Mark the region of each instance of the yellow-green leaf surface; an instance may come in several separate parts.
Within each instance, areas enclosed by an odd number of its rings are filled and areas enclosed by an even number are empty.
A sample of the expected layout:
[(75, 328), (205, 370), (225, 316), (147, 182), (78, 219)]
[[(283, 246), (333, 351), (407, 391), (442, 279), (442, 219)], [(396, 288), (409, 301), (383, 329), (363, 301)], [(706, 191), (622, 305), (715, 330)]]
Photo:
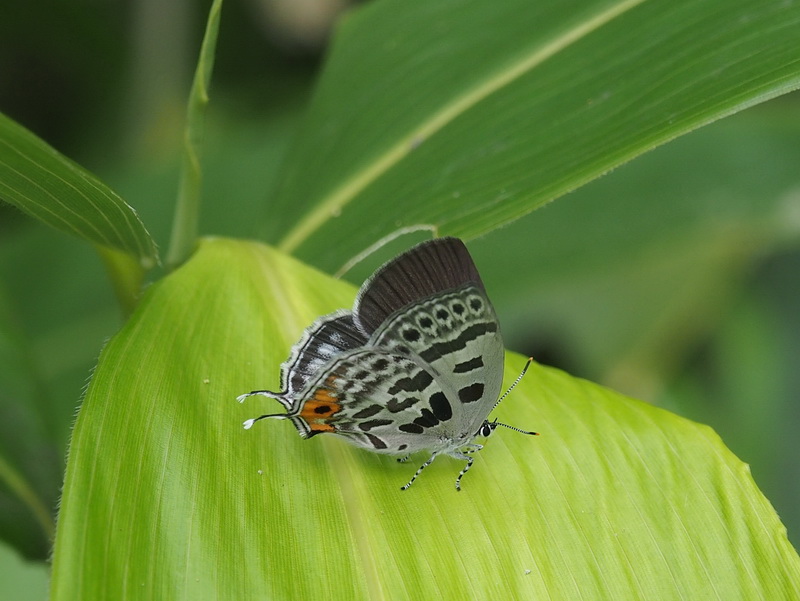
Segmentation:
[[(255, 388), (278, 386), (278, 367), (301, 332), (317, 315), (351, 305), (356, 289), (321, 274), (266, 246), (213, 238), (205, 241), (188, 263), (150, 288), (125, 328), (104, 349), (75, 426), (57, 531), (52, 582), (52, 599), (503, 599), (790, 600), (800, 596), (800, 562), (773, 510), (755, 486), (746, 466), (733, 456), (710, 429), (550, 368), (535, 365), (495, 414), (505, 422), (542, 432), (538, 439), (500, 430), (489, 440), (457, 493), (453, 481), (463, 464), (441, 457), (405, 493), (399, 490), (425, 456), (404, 465), (323, 435), (304, 442), (288, 423), (271, 421), (243, 431), (241, 421), (279, 407), (264, 398), (237, 405), (235, 396)], [(524, 365), (524, 357), (508, 355), (505, 378), (510, 381)]]
[(157, 259), (155, 244), (133, 208), (127, 204), (113, 191), (93, 175), (58, 152), (36, 136), (4, 115), (0, 114), (0, 199), (16, 206), (21, 210), (53, 227), (92, 242), (117, 249), (134, 256), (144, 268), (152, 267)]
[(338, 31), (314, 97), (268, 213), (267, 240), (332, 273), (376, 241), (420, 228), (471, 239), (508, 223), (658, 145), (715, 120), (800, 86), (800, 3), (775, 0), (513, 0), (490, 2), (484, 0), (387, 0), (370, 3), (347, 17)]

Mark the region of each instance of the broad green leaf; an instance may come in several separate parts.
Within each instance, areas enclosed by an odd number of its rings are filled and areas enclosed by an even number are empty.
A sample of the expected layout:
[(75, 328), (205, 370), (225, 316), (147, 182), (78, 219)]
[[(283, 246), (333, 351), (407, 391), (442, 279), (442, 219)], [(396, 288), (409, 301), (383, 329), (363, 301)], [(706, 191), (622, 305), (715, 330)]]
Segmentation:
[[(800, 561), (773, 509), (754, 484), (745, 465), (735, 458), (710, 429), (549, 368), (535, 366), (496, 413), (502, 421), (542, 432), (538, 439), (499, 431), (487, 444), (457, 493), (452, 485), (461, 463), (439, 458), (406, 493), (399, 490), (424, 456), (406, 465), (323, 436), (303, 442), (288, 423), (263, 423), (245, 432), (240, 422), (276, 406), (252, 399), (240, 406), (233, 401), (240, 392), (278, 385), (278, 366), (302, 331), (317, 315), (352, 304), (355, 288), (325, 276), (266, 246), (215, 238), (204, 242), (187, 264), (150, 288), (128, 324), (105, 347), (75, 426), (57, 531), (52, 582), (52, 599), (168, 598), (173, 599), (506, 599), (795, 599), (800, 593)], [(525, 359), (509, 354), (506, 369), (507, 382), (518, 373)]]
[(379, 240), (418, 229), (472, 238), (507, 223), (652, 148), (711, 121), (797, 87), (800, 80), (800, 45), (796, 43), (800, 9), (797, 3), (755, 0), (677, 0), (670, 2), (636, 0), (544, 1), (511, 0), (506, 2), (405, 0), (376, 2), (352, 14), (340, 27), (307, 119), (288, 161), (269, 216), (267, 239), (313, 264), (333, 272)]
[(118, 249), (134, 256), (143, 268), (152, 267), (158, 259), (155, 244), (133, 208), (128, 205), (114, 192), (93, 175), (59, 153), (33, 134), (0, 113), (0, 199), (17, 206), (21, 210), (51, 226), (97, 244)]
[(787, 527), (790, 541), (797, 547), (800, 542), (800, 513), (797, 502), (800, 497), (800, 464), (795, 437), (798, 380), (796, 357), (800, 356), (800, 315), (797, 302), (800, 297), (800, 252), (795, 251), (772, 257), (748, 283), (745, 293), (740, 296), (721, 324), (705, 342), (701, 351), (689, 360), (678, 378), (672, 378), (669, 389), (659, 401), (677, 406), (682, 414), (702, 420), (711, 420), (726, 442), (751, 464), (754, 476)]
[[(752, 465), (756, 482), (775, 507), (796, 547), (800, 530), (798, 462), (792, 414), (798, 397), (795, 358), (786, 338), (800, 329), (792, 315), (800, 315), (797, 263), (776, 271), (800, 239), (800, 143), (796, 94), (760, 106), (691, 133), (632, 162), (551, 205), (470, 244), (477, 263), (498, 265), (484, 276), (504, 325), (508, 347), (566, 367), (572, 372), (713, 426), (735, 453)], [(765, 342), (767, 331), (742, 344), (734, 359), (716, 343), (719, 330), (737, 327), (746, 297), (775, 299), (766, 311), (778, 332), (776, 341)], [(696, 391), (674, 381), (689, 369)], [(763, 286), (766, 273), (775, 287)]]
[[(535, 354), (543, 347), (553, 349), (550, 360), (562, 360), (576, 373), (640, 398), (655, 400), (669, 380), (708, 340), (751, 285), (755, 272), (768, 257), (800, 242), (800, 171), (800, 136), (794, 99), (786, 97), (706, 127), (658, 149), (571, 194), (567, 201), (555, 203), (471, 244), (477, 261), (494, 261), (499, 267), (484, 277), (506, 326), (508, 348)], [(717, 428), (727, 413), (714, 403), (707, 418)], [(756, 407), (776, 398), (765, 392)]]

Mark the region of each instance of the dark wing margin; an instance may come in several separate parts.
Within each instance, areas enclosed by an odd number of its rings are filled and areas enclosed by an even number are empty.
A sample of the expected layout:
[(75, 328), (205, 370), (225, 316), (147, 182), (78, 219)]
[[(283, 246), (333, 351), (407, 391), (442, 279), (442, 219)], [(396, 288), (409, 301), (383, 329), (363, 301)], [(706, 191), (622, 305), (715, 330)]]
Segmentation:
[(367, 342), (367, 338), (355, 323), (353, 314), (349, 311), (338, 311), (338, 312), (322, 317), (305, 330), (301, 339), (292, 348), (290, 356), (281, 367), (282, 394), (289, 395), (300, 392), (308, 381), (332, 358), (362, 346)]
[(355, 320), (367, 334), (371, 334), (394, 312), (427, 297), (461, 287), (468, 283), (474, 283), (483, 291), (484, 287), (470, 254), (462, 241), (452, 237), (443, 237), (419, 244), (379, 268), (361, 287), (354, 306)]

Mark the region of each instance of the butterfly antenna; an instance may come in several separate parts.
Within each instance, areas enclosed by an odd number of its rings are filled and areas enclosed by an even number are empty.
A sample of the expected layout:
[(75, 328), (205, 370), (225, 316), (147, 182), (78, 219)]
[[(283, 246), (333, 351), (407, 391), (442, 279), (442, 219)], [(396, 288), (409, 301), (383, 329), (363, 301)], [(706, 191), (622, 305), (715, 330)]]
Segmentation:
[[(519, 383), (526, 373), (533, 360), (533, 357), (529, 357), (519, 376), (515, 380), (503, 394), (499, 398), (494, 405), (492, 409), (496, 408), (509, 394), (515, 387)], [(497, 424), (500, 425), (506, 425), (504, 424)]]
[(502, 426), (520, 433), (528, 435), (539, 435), (539, 432), (527, 431), (523, 430), (519, 428), (495, 421), (490, 424), (497, 426)]

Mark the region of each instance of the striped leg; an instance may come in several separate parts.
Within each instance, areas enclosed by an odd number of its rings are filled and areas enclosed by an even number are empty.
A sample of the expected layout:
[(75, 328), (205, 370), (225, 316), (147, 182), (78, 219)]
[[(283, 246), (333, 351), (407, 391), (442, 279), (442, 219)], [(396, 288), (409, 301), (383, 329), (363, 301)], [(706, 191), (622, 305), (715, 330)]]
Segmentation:
[(405, 456), (397, 458), (397, 462), (402, 463), (403, 463), (407, 462), (410, 457), (410, 454)]
[(401, 490), (406, 490), (410, 487), (421, 472), (433, 462), (437, 455), (437, 453), (433, 453), (431, 457), (423, 464), (419, 468), (407, 484), (401, 487)]
[(474, 461), (474, 459), (468, 455), (470, 454), (479, 451), (484, 447), (478, 444), (475, 444), (464, 450), (460, 453), (455, 453), (451, 456), (468, 461), (466, 465), (459, 473), (456, 479), (455, 486), (457, 491), (461, 491), (460, 483), (462, 478), (471, 467)]

